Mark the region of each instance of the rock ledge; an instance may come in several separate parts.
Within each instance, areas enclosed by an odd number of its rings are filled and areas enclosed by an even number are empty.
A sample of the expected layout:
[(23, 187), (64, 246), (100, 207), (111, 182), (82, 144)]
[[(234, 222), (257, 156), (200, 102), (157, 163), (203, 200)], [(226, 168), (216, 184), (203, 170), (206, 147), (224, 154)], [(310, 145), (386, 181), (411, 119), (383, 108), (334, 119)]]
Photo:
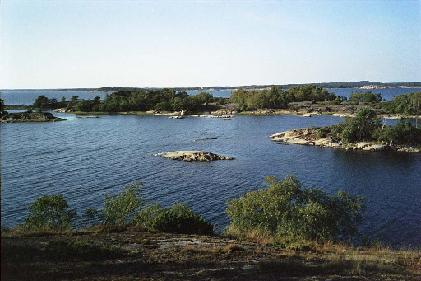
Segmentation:
[(234, 158), (232, 157), (220, 155), (211, 152), (199, 151), (174, 151), (172, 152), (164, 152), (156, 154), (156, 156), (159, 156), (170, 159), (190, 162), (195, 161), (203, 162), (207, 162), (219, 160), (233, 160)]
[(383, 143), (371, 142), (363, 142), (351, 143), (345, 144), (340, 142), (336, 142), (329, 137), (321, 138), (317, 136), (317, 128), (312, 128), (308, 129), (296, 129), (288, 131), (272, 134), (270, 137), (273, 141), (278, 142), (290, 144), (312, 145), (322, 147), (339, 148), (347, 150), (379, 151), (396, 151), (403, 152), (420, 153), (421, 151), (420, 147), (415, 147), (400, 145), (392, 145)]

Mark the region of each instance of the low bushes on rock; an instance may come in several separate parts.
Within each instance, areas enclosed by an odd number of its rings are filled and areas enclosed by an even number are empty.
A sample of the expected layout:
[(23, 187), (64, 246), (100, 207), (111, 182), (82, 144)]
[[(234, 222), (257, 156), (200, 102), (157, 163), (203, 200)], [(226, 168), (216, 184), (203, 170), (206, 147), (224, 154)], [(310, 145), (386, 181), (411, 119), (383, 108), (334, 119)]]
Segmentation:
[(199, 215), (193, 212), (190, 208), (183, 204), (175, 204), (168, 208), (164, 208), (156, 204), (145, 208), (140, 211), (135, 220), (136, 224), (144, 227), (150, 231), (192, 234), (213, 234), (213, 226), (207, 222)]
[(230, 201), (226, 210), (231, 222), (227, 229), (227, 233), (236, 236), (244, 237), (257, 235), (261, 237), (267, 236), (279, 241), (295, 241), (300, 240), (323, 241), (348, 239), (357, 233), (357, 227), (362, 217), (363, 203), (361, 198), (351, 196), (341, 191), (332, 196), (318, 189), (303, 189), (299, 181), (293, 177), (288, 177), (281, 181), (273, 177), (266, 178), (267, 188), (245, 194), (244, 196)]

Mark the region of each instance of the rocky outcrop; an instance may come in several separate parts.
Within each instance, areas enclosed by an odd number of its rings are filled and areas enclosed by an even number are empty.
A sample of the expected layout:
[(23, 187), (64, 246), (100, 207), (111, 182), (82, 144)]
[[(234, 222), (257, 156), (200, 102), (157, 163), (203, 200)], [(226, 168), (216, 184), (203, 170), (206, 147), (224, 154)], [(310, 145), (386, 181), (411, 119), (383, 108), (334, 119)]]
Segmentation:
[(46, 112), (37, 112), (25, 111), (27, 112), (11, 113), (7, 113), (3, 115), (2, 114), (1, 121), (2, 123), (6, 123), (25, 122), (50, 122), (66, 120), (54, 116), (53, 114)]
[(232, 160), (235, 158), (216, 154), (211, 152), (199, 151), (174, 151), (172, 152), (165, 152), (156, 154), (156, 156), (159, 156), (170, 159), (190, 162), (195, 161), (203, 162), (207, 162), (219, 160)]
[(270, 137), (273, 141), (278, 142), (290, 144), (312, 145), (321, 147), (338, 148), (349, 150), (377, 151), (384, 151), (388, 150), (391, 151), (408, 152), (417, 153), (421, 152), (421, 148), (407, 146), (386, 144), (383, 143), (371, 142), (343, 143), (334, 141), (331, 137), (319, 137), (317, 132), (317, 128), (311, 129), (297, 129), (273, 134)]

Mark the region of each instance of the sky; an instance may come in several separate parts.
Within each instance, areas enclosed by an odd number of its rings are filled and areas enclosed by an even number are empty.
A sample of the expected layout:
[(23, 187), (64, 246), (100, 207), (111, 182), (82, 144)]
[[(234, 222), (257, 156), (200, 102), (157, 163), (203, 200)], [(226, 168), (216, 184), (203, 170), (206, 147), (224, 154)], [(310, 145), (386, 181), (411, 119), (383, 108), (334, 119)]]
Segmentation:
[(152, 87), (211, 86), (230, 86), (342, 81), (421, 81), (421, 0), (409, 1), (206, 1), (97, 1), (59, 0), (53, 1), (25, 0), (0, 0), (0, 88), (59, 88), (115, 86)]

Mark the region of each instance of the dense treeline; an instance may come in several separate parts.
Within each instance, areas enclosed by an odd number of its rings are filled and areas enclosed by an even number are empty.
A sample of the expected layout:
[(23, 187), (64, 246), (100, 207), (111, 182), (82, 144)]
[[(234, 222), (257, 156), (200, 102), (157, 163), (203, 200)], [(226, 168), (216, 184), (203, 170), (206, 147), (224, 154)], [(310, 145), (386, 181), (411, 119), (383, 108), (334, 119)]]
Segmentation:
[(351, 103), (355, 103), (357, 104), (361, 102), (366, 103), (377, 103), (382, 101), (382, 95), (380, 94), (376, 94), (371, 92), (357, 93), (352, 93), (349, 99), (350, 104)]
[(348, 143), (352, 143), (364, 141), (376, 141), (385, 143), (401, 145), (405, 144), (413, 145), (417, 145), (421, 144), (421, 129), (418, 129), (409, 122), (405, 120), (400, 120), (398, 124), (394, 126), (390, 126), (382, 125), (381, 119), (377, 115), (375, 111), (366, 108), (359, 111), (355, 118), (347, 118), (343, 123), (319, 129), (319, 137), (323, 138), (328, 136), (337, 142)]
[(146, 111), (150, 110), (165, 111), (177, 111), (186, 110), (191, 112), (209, 110), (213, 108), (215, 103), (220, 104), (224, 104), (225, 98), (217, 98), (206, 92), (202, 92), (194, 96), (190, 96), (184, 91), (179, 92), (172, 89), (164, 89), (162, 90), (148, 90), (126, 91), (119, 91), (106, 96), (103, 102), (98, 96), (91, 100), (79, 100), (77, 96), (72, 97), (71, 101), (66, 101), (64, 97), (60, 102), (55, 99), (50, 99), (44, 96), (39, 96), (33, 104), (33, 108), (46, 109), (68, 108), (74, 111), (91, 112), (113, 112), (136, 111)]
[(205, 110), (209, 108), (209, 104), (219, 100), (210, 94), (206, 92), (202, 92), (195, 96), (190, 96), (184, 91), (178, 92), (172, 89), (164, 89), (162, 90), (151, 90), (129, 91), (119, 91), (107, 96), (101, 105), (99, 111), (111, 112), (126, 111), (146, 111), (150, 110), (167, 111), (178, 111), (185, 110), (193, 112), (196, 111)]
[(421, 115), (421, 91), (416, 93), (411, 93), (409, 94), (396, 96), (392, 101), (382, 103), (382, 108), (387, 112), (393, 114)]
[[(154, 110), (159, 111), (177, 111), (186, 110), (191, 112), (212, 111), (229, 102), (233, 104), (241, 111), (264, 109), (285, 109), (294, 106), (300, 106), (299, 102), (308, 101), (312, 103), (323, 102), (346, 105), (371, 104), (373, 109), (377, 110), (381, 113), (394, 114), (421, 115), (421, 92), (397, 96), (391, 101), (382, 101), (382, 95), (370, 92), (362, 93), (353, 93), (348, 100), (329, 92), (325, 89), (315, 86), (303, 86), (291, 88), (286, 90), (274, 86), (269, 89), (259, 90), (250, 90), (240, 89), (232, 92), (230, 99), (219, 97), (214, 97), (207, 92), (202, 92), (194, 96), (190, 96), (184, 91), (177, 91), (173, 89), (152, 90), (120, 91), (107, 95), (103, 102), (98, 95), (92, 100), (81, 100), (75, 95), (69, 101), (63, 97), (60, 101), (40, 95), (33, 104), (32, 109), (52, 109), (65, 108), (71, 111), (94, 112), (109, 112), (142, 111)], [(294, 101), (299, 105), (293, 105)]]
[(232, 103), (236, 104), (240, 110), (270, 109), (276, 109), (287, 108), (290, 102), (315, 101), (330, 101), (339, 98), (334, 94), (329, 92), (325, 89), (315, 86), (309, 86), (305, 86), (295, 87), (285, 90), (275, 86), (271, 87), (271, 89), (259, 90), (245, 90), (241, 89), (233, 92), (230, 99)]

